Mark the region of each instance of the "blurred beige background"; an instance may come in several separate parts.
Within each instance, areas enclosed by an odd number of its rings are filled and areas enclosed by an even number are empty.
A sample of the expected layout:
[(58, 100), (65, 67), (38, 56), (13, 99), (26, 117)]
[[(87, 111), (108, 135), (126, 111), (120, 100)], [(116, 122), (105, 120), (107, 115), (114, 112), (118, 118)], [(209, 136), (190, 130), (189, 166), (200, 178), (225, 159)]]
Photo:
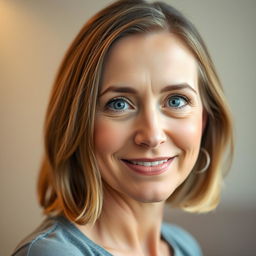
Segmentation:
[[(0, 255), (9, 255), (19, 240), (34, 228), (43, 218), (36, 200), (35, 185), (43, 149), (42, 128), (48, 97), (55, 74), (65, 51), (81, 27), (89, 17), (111, 1), (105, 0), (0, 0), (0, 125), (0, 206)], [(193, 233), (201, 243), (205, 256), (220, 256), (224, 255), (245, 256), (255, 255), (256, 247), (255, 239), (256, 235), (256, 154), (256, 141), (255, 137), (256, 127), (255, 113), (256, 81), (256, 28), (256, 0), (168, 0), (170, 4), (179, 9), (192, 20), (199, 30), (204, 38), (217, 67), (233, 112), (236, 125), (236, 149), (235, 160), (231, 171), (226, 180), (222, 201), (219, 208), (215, 212), (205, 215), (193, 215), (166, 209), (166, 219), (184, 227)]]

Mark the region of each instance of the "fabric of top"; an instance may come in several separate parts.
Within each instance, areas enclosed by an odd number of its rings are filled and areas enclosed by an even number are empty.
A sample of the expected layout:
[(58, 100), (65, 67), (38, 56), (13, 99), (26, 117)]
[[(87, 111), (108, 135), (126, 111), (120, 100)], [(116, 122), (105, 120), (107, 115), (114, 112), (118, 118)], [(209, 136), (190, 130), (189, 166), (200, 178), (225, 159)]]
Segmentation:
[[(62, 216), (57, 217), (47, 218), (36, 230), (22, 241), (20, 243), (16, 248), (12, 256), (86, 256), (114, 256), (95, 243), (87, 237), (73, 224), (64, 217)], [(175, 256), (202, 256), (201, 249), (196, 241), (188, 232), (177, 226), (163, 223), (161, 230), (161, 236), (170, 246), (173, 250)]]

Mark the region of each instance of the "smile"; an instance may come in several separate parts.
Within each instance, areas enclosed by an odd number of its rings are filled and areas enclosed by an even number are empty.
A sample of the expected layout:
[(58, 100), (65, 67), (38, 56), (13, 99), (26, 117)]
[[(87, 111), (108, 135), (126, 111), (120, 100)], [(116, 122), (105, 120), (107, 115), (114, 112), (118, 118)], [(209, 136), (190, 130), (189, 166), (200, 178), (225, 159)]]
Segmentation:
[(153, 162), (147, 161), (149, 162), (136, 161), (132, 161), (126, 160), (129, 162), (136, 165), (149, 166), (156, 166), (164, 163), (168, 161), (168, 159), (164, 160), (158, 161), (151, 161)]
[(170, 166), (172, 162), (175, 157), (167, 158), (169, 157), (161, 157), (163, 158), (147, 159), (132, 159), (126, 160), (128, 159), (122, 159), (122, 161), (129, 169), (130, 170), (138, 174), (148, 176), (159, 175), (169, 170)]

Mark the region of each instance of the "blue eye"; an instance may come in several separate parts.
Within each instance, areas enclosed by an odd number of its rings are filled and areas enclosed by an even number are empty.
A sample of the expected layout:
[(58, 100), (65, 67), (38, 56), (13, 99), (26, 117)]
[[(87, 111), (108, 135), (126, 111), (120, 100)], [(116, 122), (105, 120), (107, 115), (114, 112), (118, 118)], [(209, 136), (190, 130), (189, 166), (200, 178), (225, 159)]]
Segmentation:
[(122, 111), (126, 110), (130, 108), (130, 104), (125, 100), (121, 98), (115, 98), (117, 99), (112, 99), (111, 101), (107, 103), (107, 108), (111, 110), (118, 111)]
[(167, 103), (169, 107), (176, 108), (181, 108), (187, 105), (188, 101), (187, 99), (181, 96), (172, 96), (168, 98), (168, 102)]

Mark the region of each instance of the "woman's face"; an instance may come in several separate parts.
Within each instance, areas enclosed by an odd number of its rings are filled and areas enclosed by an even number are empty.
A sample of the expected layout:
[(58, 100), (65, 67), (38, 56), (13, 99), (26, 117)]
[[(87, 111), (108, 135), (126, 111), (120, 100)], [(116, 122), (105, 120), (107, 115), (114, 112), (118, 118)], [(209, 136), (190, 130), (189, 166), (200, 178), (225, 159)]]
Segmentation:
[(166, 200), (173, 192), (188, 176), (196, 161), (200, 147), (203, 125), (203, 109), (198, 88), (197, 66), (194, 58), (187, 48), (174, 36), (166, 32), (162, 32), (145, 35), (134, 35), (121, 39), (113, 46), (105, 63), (99, 96), (97, 112), (95, 122), (95, 152), (102, 178), (112, 192), (142, 202), (157, 202)]

